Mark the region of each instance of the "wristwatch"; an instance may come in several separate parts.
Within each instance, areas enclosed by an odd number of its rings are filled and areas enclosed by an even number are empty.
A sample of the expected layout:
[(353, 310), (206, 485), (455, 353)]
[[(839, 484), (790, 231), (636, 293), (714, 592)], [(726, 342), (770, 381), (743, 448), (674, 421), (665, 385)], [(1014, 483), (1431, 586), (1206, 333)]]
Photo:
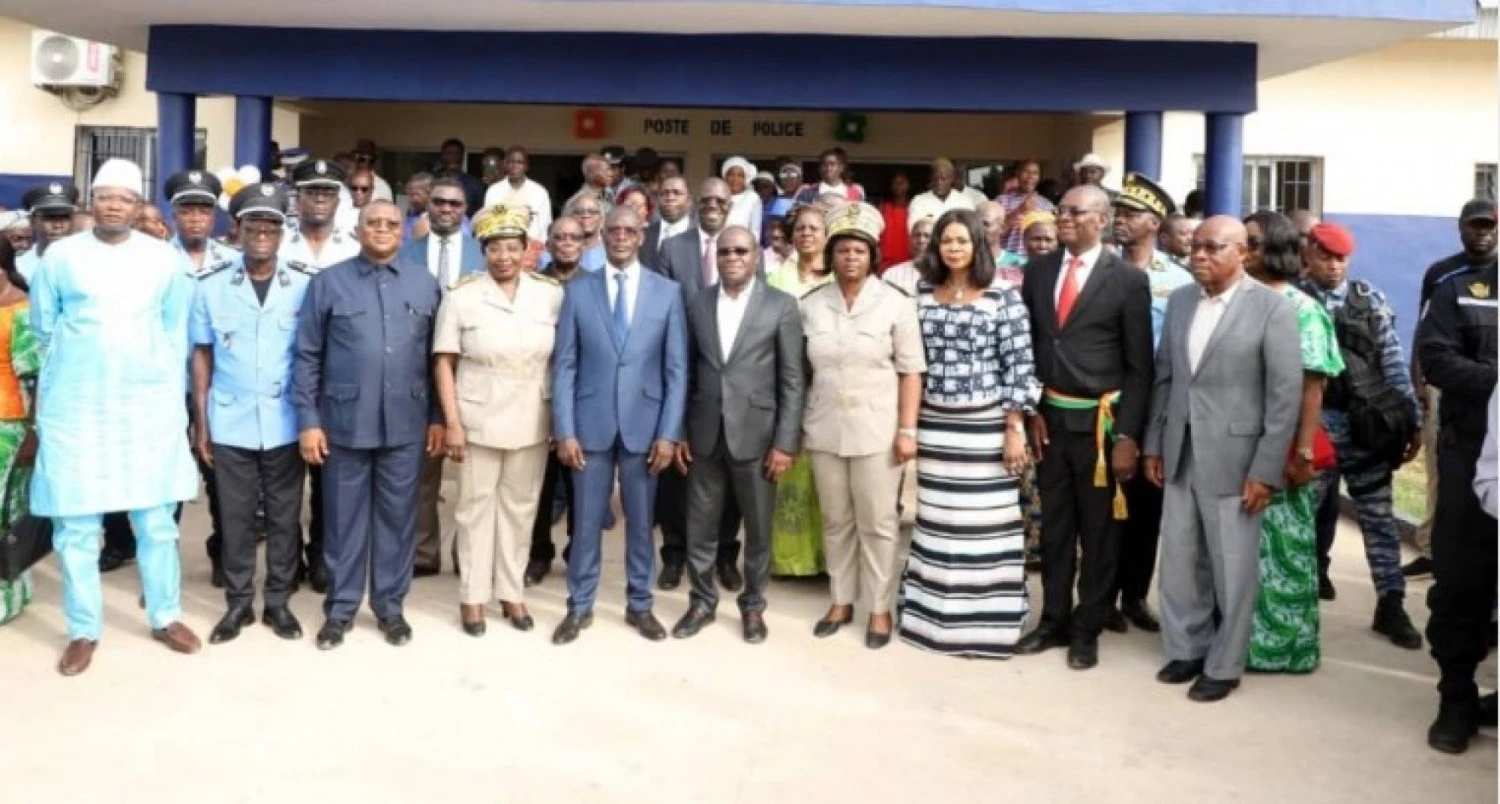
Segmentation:
[(1006, 430), (1021, 435), (1026, 435), (1026, 429), (1023, 422), (1018, 421), (1010, 423), (1006, 426)]
[(1312, 463), (1314, 459), (1314, 450), (1310, 448), (1297, 450), (1297, 455), (1300, 459), (1309, 463)]
[(898, 435), (914, 439), (917, 437), (917, 432), (916, 428), (898, 428)]

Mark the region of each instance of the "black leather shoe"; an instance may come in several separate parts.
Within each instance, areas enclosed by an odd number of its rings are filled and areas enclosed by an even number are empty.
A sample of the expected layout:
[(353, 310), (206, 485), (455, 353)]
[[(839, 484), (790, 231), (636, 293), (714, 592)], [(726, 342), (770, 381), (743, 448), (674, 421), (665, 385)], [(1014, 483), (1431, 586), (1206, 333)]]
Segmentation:
[(762, 612), (747, 612), (742, 615), (742, 628), (744, 640), (750, 644), (759, 644), (764, 642), (769, 634)]
[(414, 632), (401, 614), (378, 620), (378, 628), (385, 636), (387, 643), (393, 646), (403, 646), (410, 642)]
[(1391, 592), (1379, 599), (1372, 624), (1372, 630), (1389, 638), (1391, 642), (1399, 647), (1410, 650), (1420, 650), (1423, 645), (1422, 636), (1414, 627), (1404, 609), (1404, 593)]
[(664, 562), (658, 580), (658, 587), (663, 590), (674, 590), (680, 585), (684, 569), (683, 564), (679, 562)]
[(677, 639), (686, 639), (697, 635), (702, 628), (716, 621), (716, 613), (706, 607), (694, 604), (684, 614), (672, 629), (672, 636)]
[(1402, 576), (1409, 578), (1424, 577), (1432, 574), (1432, 562), (1430, 558), (1423, 556), (1419, 556), (1407, 564), (1402, 567)]
[(578, 614), (570, 612), (556, 628), (552, 637), (552, 642), (557, 645), (570, 643), (577, 639), (581, 631), (587, 629), (592, 623), (593, 619), (591, 611)]
[(1336, 590), (1330, 579), (1325, 575), (1319, 577), (1319, 592), (1318, 590), (1319, 599), (1323, 601), (1332, 601), (1336, 599)]
[(526, 632), (533, 630), (535, 623), (534, 619), (528, 612), (524, 612), (518, 615), (513, 615), (507, 612), (502, 609), (502, 615), (505, 620), (510, 623), (512, 627), (519, 631)]
[(219, 644), (231, 641), (238, 637), (244, 627), (254, 624), (255, 620), (251, 606), (248, 603), (231, 607), (210, 633), (209, 642), (213, 644)]
[(323, 625), (316, 636), (316, 645), (319, 650), (330, 650), (338, 647), (343, 644), (345, 634), (350, 630), (352, 624), (348, 621), (329, 619)]
[(643, 637), (651, 641), (661, 641), (666, 639), (667, 631), (650, 610), (643, 611), (627, 611), (625, 618), (626, 624), (635, 630)]
[(1015, 652), (1021, 655), (1028, 655), (1040, 653), (1051, 649), (1069, 646), (1070, 642), (1068, 634), (1060, 629), (1043, 625), (1039, 627), (1021, 638), (1016, 645)]
[(1069, 646), (1067, 656), (1067, 664), (1071, 669), (1080, 670), (1086, 670), (1094, 668), (1098, 663), (1098, 643), (1096, 637), (1074, 637)]
[(320, 594), (326, 594), (330, 584), (329, 574), (322, 556), (310, 556), (308, 566), (307, 577), (309, 584), (314, 592)]
[(1158, 633), (1160, 629), (1160, 624), (1158, 620), (1152, 613), (1142, 599), (1134, 601), (1122, 602), (1121, 613), (1128, 622), (1138, 629), (1150, 633)]
[(1428, 743), (1431, 748), (1444, 753), (1461, 754), (1467, 750), (1470, 740), (1478, 731), (1479, 706), (1472, 700), (1446, 699), (1441, 701), (1439, 714), (1428, 730)]
[(440, 574), (441, 570), (440, 566), (415, 566), (413, 572), (413, 578), (420, 578), (433, 577)]
[(484, 607), (479, 605), (460, 604), (460, 619), (461, 629), (468, 635), (472, 637), (480, 637), (486, 633), (487, 629), (484, 613)]
[(1192, 681), (1202, 675), (1205, 663), (1203, 659), (1196, 660), (1171, 660), (1156, 674), (1156, 681), (1167, 684), (1182, 684)]
[(1111, 632), (1122, 634), (1128, 633), (1129, 627), (1125, 617), (1118, 608), (1111, 606), (1106, 613), (1103, 625), (1105, 629)]
[(525, 587), (533, 587), (543, 582), (550, 570), (550, 562), (545, 562), (538, 560), (530, 560), (524, 570), (523, 581)]
[(101, 549), (99, 560), (99, 572), (108, 573), (119, 569), (130, 563), (134, 562), (136, 556), (108, 547)]
[(1227, 698), (1233, 690), (1237, 689), (1240, 684), (1239, 679), (1227, 680), (1214, 679), (1206, 675), (1201, 675), (1190, 688), (1188, 694), (1189, 699), (1198, 702), (1216, 702)]
[(274, 634), (281, 639), (290, 640), (302, 639), (303, 633), (299, 622), (287, 606), (267, 606), (263, 612), (262, 623), (270, 627)]
[(744, 579), (734, 561), (722, 562), (717, 565), (717, 576), (720, 583), (725, 590), (732, 592), (737, 592), (743, 587)]
[(1494, 692), (1481, 697), (1478, 704), (1477, 723), (1480, 727), (1493, 728), (1497, 727), (1497, 696)]
[(831, 636), (837, 633), (843, 625), (852, 622), (852, 608), (850, 612), (844, 619), (835, 620), (826, 615), (816, 623), (813, 632), (815, 637), (824, 638)]
[(212, 562), (211, 577), (211, 584), (214, 589), (223, 589), (227, 587), (227, 578), (222, 563), (216, 562)]
[(887, 646), (893, 634), (889, 631), (882, 633), (867, 629), (865, 637), (865, 645), (868, 649), (875, 650), (881, 649)]

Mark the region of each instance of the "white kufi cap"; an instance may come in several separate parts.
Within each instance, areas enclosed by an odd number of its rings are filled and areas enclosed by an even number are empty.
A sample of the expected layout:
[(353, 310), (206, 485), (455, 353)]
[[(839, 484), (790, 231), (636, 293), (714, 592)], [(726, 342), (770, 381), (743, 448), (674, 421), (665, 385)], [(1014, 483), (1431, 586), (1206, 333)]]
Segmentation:
[(114, 188), (127, 190), (144, 196), (143, 175), (139, 166), (127, 160), (116, 158), (110, 158), (95, 172), (91, 189)]

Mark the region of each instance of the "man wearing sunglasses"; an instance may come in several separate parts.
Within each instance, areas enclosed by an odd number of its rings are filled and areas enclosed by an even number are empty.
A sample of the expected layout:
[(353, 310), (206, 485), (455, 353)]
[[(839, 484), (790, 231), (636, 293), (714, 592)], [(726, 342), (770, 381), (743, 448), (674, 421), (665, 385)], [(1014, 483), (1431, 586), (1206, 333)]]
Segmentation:
[(378, 158), (378, 150), (374, 141), (370, 139), (359, 139), (351, 153), (355, 168), (368, 170), (371, 174), (373, 187), (370, 200), (394, 201), (394, 195), (391, 187), (387, 181), (374, 172)]

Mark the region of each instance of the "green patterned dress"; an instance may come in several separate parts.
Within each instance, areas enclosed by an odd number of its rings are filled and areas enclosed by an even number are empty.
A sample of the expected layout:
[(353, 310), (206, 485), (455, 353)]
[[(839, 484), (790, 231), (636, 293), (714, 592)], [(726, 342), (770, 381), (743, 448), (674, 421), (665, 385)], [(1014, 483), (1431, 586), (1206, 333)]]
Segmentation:
[[(1247, 666), (1251, 671), (1305, 673), (1315, 670), (1320, 660), (1317, 554), (1314, 521), (1316, 503), (1313, 483), (1291, 490), (1277, 491), (1263, 517), (1259, 564), (1261, 586), (1255, 612)], [(1282, 290), (1297, 308), (1304, 371), (1333, 377), (1345, 370), (1331, 319), (1322, 306), (1298, 289), (1288, 286)]]
[[(804, 450), (779, 481), (772, 530), (771, 575), (776, 576), (814, 576), (824, 571), (824, 557), (822, 543), (822, 520), (809, 458)], [(831, 273), (820, 280), (808, 283), (802, 281), (796, 258), (784, 262), (767, 276), (767, 284), (798, 298), (831, 280)]]
[[(41, 348), (29, 325), (29, 305), (23, 301), (0, 309), (0, 481), (10, 477), (9, 487), (0, 489), (7, 496), (6, 507), (12, 520), (26, 513), (26, 494), (30, 477), (30, 469), (20, 469), (11, 477), (14, 460), (26, 434), (29, 395), (22, 390), (33, 381), (39, 370)], [(0, 581), (0, 624), (6, 623), (18, 616), (31, 601), (32, 589), (29, 573), (24, 573), (14, 582)]]

